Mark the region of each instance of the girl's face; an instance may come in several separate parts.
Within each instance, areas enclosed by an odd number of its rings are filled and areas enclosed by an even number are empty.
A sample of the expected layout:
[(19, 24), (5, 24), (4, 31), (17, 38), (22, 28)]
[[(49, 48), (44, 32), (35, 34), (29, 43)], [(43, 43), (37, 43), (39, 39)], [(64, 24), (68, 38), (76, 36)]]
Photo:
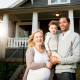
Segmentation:
[(57, 28), (57, 26), (55, 25), (51, 25), (49, 26), (49, 30), (52, 34), (56, 34)]
[(41, 46), (43, 42), (43, 34), (40, 32), (38, 32), (34, 34), (34, 39), (32, 40), (36, 43), (34, 44), (37, 45)]

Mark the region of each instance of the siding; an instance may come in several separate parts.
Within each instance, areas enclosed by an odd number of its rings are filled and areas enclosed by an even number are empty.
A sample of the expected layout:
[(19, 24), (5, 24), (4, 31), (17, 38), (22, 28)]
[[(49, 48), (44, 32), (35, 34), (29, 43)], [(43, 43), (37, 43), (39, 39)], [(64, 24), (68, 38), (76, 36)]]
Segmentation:
[(70, 0), (71, 2), (71, 4), (80, 4), (80, 0)]
[[(33, 4), (31, 4), (31, 0), (28, 0), (28, 1), (20, 6), (21, 7), (29, 8), (38, 7), (43, 7), (46, 6), (44, 7), (49, 6), (51, 5), (48, 5), (48, 0), (33, 0)], [(69, 4), (80, 4), (80, 0), (70, 0), (71, 3)], [(55, 6), (53, 5), (52, 5), (50, 6)], [(60, 4), (59, 3), (59, 5), (60, 5)]]
[(41, 7), (49, 5), (48, 4), (48, 0), (33, 0), (33, 4), (32, 5), (30, 0), (28, 1), (19, 7), (25, 7), (29, 8), (34, 7)]

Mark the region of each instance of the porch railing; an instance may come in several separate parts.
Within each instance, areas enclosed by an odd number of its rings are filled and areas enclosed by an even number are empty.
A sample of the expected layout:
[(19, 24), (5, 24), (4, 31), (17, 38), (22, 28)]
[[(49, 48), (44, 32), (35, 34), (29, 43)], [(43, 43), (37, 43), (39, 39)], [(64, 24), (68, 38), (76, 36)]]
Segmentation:
[[(15, 47), (20, 47), (22, 43), (23, 44), (24, 44), (24, 48), (25, 47), (29, 46), (27, 44), (27, 42), (29, 38), (27, 37), (25, 38), (9, 38), (8, 41), (8, 46), (6, 47), (15, 48), (13, 47), (17, 48)], [(21, 46), (23, 47), (23, 45)]]

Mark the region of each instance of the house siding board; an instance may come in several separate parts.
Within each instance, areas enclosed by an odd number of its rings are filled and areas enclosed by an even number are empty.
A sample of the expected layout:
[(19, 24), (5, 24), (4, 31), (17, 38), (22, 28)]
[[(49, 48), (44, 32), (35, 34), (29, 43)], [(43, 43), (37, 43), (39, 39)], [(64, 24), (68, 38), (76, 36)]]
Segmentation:
[[(31, 4), (31, 0), (30, 0), (26, 2), (20, 6), (18, 7), (31, 8), (37, 8), (35, 7), (39, 8), (37, 7), (42, 7), (55, 6), (60, 6), (62, 4), (56, 5), (52, 4), (54, 5), (48, 5), (48, 0), (33, 0), (33, 4)], [(70, 0), (70, 4), (69, 2), (70, 6), (72, 4), (80, 4), (80, 0)], [(68, 4), (67, 3), (67, 5), (68, 5)]]
[(80, 4), (80, 0), (70, 0), (71, 4)]
[(25, 7), (29, 8), (34, 7), (39, 7), (48, 6), (48, 0), (33, 0), (33, 4), (32, 5), (30, 0), (20, 6), (21, 7)]

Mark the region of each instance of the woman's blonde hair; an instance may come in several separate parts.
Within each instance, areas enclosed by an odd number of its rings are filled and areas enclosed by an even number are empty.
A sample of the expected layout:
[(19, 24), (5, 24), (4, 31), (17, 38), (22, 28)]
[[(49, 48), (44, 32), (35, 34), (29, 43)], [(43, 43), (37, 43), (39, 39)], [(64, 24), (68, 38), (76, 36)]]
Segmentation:
[(43, 36), (43, 31), (39, 29), (40, 30), (38, 30), (33, 33), (32, 34), (29, 40), (28, 41), (28, 47), (34, 47), (35, 45), (34, 41), (33, 41), (35, 33), (39, 33), (38, 32), (42, 33)]

